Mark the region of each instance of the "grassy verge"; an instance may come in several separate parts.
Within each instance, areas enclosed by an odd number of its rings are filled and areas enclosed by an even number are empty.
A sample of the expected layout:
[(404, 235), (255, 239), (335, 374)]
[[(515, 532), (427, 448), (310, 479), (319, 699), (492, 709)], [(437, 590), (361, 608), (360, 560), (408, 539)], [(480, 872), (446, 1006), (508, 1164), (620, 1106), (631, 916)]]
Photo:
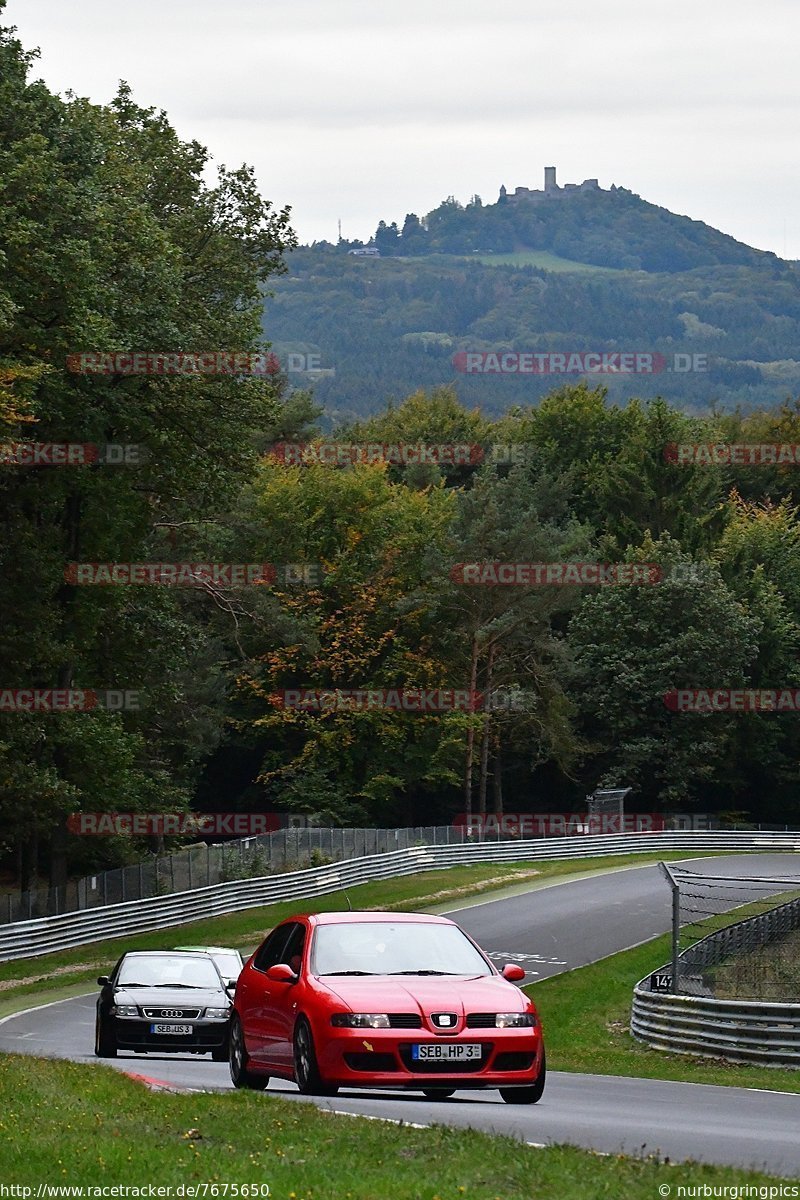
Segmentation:
[(569, 1147), (533, 1148), (510, 1139), (438, 1126), (426, 1130), (323, 1113), (312, 1105), (247, 1093), (182, 1095), (150, 1092), (112, 1069), (11, 1056), (0, 1060), (0, 1177), (5, 1185), (57, 1185), (218, 1185), (217, 1197), (225, 1184), (267, 1185), (271, 1200), (526, 1200), (593, 1200), (604, 1195), (632, 1200), (654, 1200), (660, 1185), (686, 1183), (697, 1186), (767, 1185), (775, 1180), (761, 1173), (692, 1164), (673, 1166), (656, 1161), (597, 1155)]
[[(277, 922), (300, 911), (329, 911), (347, 906), (341, 891), (305, 902), (300, 900), (256, 908), (149, 933), (85, 945), (70, 950), (0, 964), (0, 1017), (21, 1009), (26, 1002), (47, 1001), (75, 995), (94, 986), (97, 975), (105, 972), (132, 944), (141, 949), (169, 948), (179, 944), (221, 944), (250, 951)], [(565, 877), (628, 866), (642, 866), (659, 860), (659, 855), (621, 855), (608, 858), (568, 860), (557, 862), (470, 865), (438, 870), (347, 888), (353, 908), (384, 908), (402, 910), (423, 910), (511, 887), (540, 884)], [(670, 855), (670, 861), (698, 856), (687, 852)]]
[(548, 1065), (559, 1070), (800, 1092), (800, 1070), (734, 1064), (715, 1059), (701, 1059), (654, 1050), (630, 1036), (629, 1027), (633, 984), (670, 960), (671, 938), (667, 935), (599, 962), (526, 987), (540, 1011), (548, 1050)]

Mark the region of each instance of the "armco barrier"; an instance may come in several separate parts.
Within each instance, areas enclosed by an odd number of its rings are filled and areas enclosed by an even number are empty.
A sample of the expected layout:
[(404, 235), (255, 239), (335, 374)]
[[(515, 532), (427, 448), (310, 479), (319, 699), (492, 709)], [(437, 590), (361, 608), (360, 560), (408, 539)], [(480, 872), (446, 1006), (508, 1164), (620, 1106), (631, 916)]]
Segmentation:
[(679, 850), (703, 854), (714, 851), (800, 850), (800, 834), (753, 833), (745, 831), (595, 835), (418, 847), (348, 860), (331, 865), (268, 877), (229, 882), (195, 890), (0, 926), (0, 961), (22, 959), (114, 937), (129, 936), (277, 902), (313, 899), (354, 885), (463, 864), (598, 858), (631, 853), (668, 854)]
[[(634, 988), (630, 1033), (653, 1048), (733, 1061), (800, 1067), (800, 1002), (786, 1003), (760, 1000), (720, 999), (710, 995), (683, 994), (673, 995), (651, 991), (649, 975)], [(800, 923), (800, 900), (793, 900), (761, 914), (733, 924), (706, 936), (680, 955), (679, 975), (682, 985), (703, 991), (703, 970), (716, 965), (743, 949), (750, 949), (796, 929)], [(673, 967), (670, 963), (654, 973), (670, 974)]]
[(800, 1067), (800, 1004), (722, 1000), (714, 998), (653, 993), (647, 990), (649, 977), (635, 987), (631, 1020), (631, 1034), (656, 1049), (741, 1062)]

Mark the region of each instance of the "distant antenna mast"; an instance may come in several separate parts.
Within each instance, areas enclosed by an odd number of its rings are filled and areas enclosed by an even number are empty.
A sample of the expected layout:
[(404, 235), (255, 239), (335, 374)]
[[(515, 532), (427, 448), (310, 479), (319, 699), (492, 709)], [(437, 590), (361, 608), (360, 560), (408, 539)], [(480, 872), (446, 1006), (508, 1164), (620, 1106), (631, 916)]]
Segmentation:
[(338, 222), (338, 240), (341, 241), (342, 239), (341, 223), (341, 219), (339, 219)]

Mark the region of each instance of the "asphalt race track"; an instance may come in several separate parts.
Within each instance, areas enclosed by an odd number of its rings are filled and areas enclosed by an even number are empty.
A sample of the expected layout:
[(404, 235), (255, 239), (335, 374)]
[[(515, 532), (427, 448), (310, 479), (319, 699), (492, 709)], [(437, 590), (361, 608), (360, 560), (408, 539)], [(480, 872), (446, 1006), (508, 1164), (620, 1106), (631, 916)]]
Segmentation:
[[(800, 1176), (800, 1096), (786, 1093), (649, 1080), (550, 1072), (543, 1101), (532, 1107), (504, 1105), (497, 1092), (458, 1092), (448, 1101), (430, 1101), (415, 1093), (343, 1090), (336, 1098), (313, 1100), (299, 1096), (292, 1084), (272, 1080), (268, 1092), (336, 1111), (420, 1124), (443, 1123), (511, 1135), (531, 1143), (567, 1142), (607, 1153), (660, 1154), (675, 1162), (688, 1159), (762, 1169), (787, 1176)], [(646, 866), (537, 888), (515, 895), (448, 911), (498, 962), (517, 961), (526, 969), (528, 982), (586, 964), (669, 930), (671, 894), (657, 866)], [(94, 1054), (94, 995), (56, 1003), (0, 1020), (0, 1051), (60, 1057), (97, 1064)], [(208, 1057), (124, 1054), (105, 1064), (185, 1089), (230, 1089), (227, 1065), (212, 1063)], [(691, 869), (711, 874), (800, 876), (800, 855), (761, 854), (692, 860)]]

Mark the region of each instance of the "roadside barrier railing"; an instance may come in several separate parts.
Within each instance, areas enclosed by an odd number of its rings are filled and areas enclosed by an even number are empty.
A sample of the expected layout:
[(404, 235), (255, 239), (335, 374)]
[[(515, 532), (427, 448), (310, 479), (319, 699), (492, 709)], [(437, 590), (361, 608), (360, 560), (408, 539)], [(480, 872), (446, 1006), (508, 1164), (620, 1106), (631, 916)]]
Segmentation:
[(123, 938), (284, 901), (307, 901), (360, 884), (467, 864), (559, 861), (631, 854), (667, 855), (671, 852), (685, 851), (701, 855), (711, 852), (800, 851), (800, 833), (722, 832), (718, 831), (581, 835), (564, 838), (548, 838), (411, 847), (277, 875), (237, 880), (166, 895), (0, 925), (0, 961), (23, 959), (112, 938)]

